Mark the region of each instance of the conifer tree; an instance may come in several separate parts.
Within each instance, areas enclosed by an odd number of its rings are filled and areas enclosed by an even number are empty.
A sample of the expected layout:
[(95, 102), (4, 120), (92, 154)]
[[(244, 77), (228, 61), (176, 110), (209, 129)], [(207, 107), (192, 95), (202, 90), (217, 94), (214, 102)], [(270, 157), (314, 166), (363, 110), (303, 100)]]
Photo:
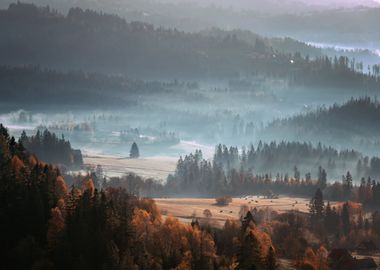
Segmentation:
[(239, 254), (238, 255), (238, 265), (236, 269), (239, 270), (256, 270), (263, 269), (262, 266), (262, 260), (260, 250), (260, 245), (258, 240), (256, 236), (253, 231), (254, 230), (250, 230), (243, 238)]
[(313, 223), (316, 221), (320, 220), (323, 216), (324, 210), (324, 204), (322, 191), (318, 188), (314, 196), (311, 200), (310, 205), (310, 211), (312, 222)]
[(137, 146), (136, 142), (133, 142), (133, 143), (130, 150), (130, 158), (139, 158), (140, 155), (138, 146)]

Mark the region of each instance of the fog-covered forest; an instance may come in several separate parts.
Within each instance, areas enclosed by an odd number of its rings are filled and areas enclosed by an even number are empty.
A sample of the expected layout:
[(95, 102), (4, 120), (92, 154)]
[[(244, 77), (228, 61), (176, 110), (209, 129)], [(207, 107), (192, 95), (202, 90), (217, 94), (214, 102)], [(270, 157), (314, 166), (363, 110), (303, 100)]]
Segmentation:
[(379, 34), (380, 2), (376, 0), (272, 1), (222, 0), (109, 0), (25, 0), (21, 1), (3, 0), (0, 5), (0, 242), (7, 250), (0, 252), (0, 269), (127, 269), (140, 270), (235, 269), (239, 270), (310, 269), (376, 269), (380, 263), (380, 103), (380, 38)]

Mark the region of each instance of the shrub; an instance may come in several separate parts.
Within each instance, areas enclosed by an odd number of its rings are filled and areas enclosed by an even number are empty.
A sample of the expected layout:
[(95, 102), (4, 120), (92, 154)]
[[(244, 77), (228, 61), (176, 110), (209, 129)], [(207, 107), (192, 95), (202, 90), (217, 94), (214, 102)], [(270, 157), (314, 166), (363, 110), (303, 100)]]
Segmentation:
[(232, 201), (232, 198), (229, 196), (222, 196), (224, 197), (219, 197), (214, 200), (216, 200), (216, 204), (220, 206), (225, 206), (229, 205)]

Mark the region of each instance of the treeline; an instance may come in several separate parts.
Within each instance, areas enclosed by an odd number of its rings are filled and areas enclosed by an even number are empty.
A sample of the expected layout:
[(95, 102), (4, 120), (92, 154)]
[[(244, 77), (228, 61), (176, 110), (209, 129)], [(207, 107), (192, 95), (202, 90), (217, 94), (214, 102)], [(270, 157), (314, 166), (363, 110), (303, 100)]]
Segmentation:
[[(335, 183), (331, 185), (326, 183), (327, 176), (322, 168), (318, 181), (312, 181), (308, 195), (311, 199), (308, 205), (309, 213), (294, 211), (279, 214), (276, 210), (269, 207), (250, 207), (249, 203), (241, 205), (239, 213), (240, 217), (252, 218), (256, 224), (270, 234), (277, 257), (291, 259), (298, 268), (306, 265), (315, 267), (309, 269), (328, 269), (333, 264), (327, 256), (329, 250), (338, 247), (354, 250), (364, 241), (372, 241), (376, 245), (380, 244), (380, 215), (378, 211), (379, 201), (376, 206), (367, 204), (369, 198), (380, 198), (380, 184), (375, 182), (370, 179), (364, 184), (359, 187), (352, 184), (352, 178), (350, 174), (346, 175), (341, 183)], [(163, 195), (166, 187), (150, 179), (145, 180), (138, 176), (130, 174), (121, 178), (113, 178), (103, 183), (103, 187), (110, 188), (122, 187), (131, 192), (143, 196), (156, 196)], [(230, 242), (230, 231), (236, 231), (239, 226), (236, 222), (227, 221), (223, 227), (221, 238), (218, 238), (219, 233), (215, 233), (217, 243), (223, 244), (223, 250), (236, 250), (235, 242)], [(305, 189), (305, 187), (291, 177), (283, 186), (287, 186), (284, 191)], [(252, 201), (252, 196), (260, 187), (260, 183), (256, 182), (253, 190), (246, 190), (247, 197)], [(281, 185), (279, 180), (270, 184), (270, 179), (265, 179), (266, 183), (261, 183), (262, 187), (266, 184), (266, 188)], [(181, 195), (188, 190), (179, 189), (175, 195)], [(325, 199), (343, 201), (340, 203), (331, 203)], [(371, 212), (364, 209), (373, 206), (375, 210)], [(90, 177), (97, 183), (96, 174)], [(74, 185), (81, 186), (83, 181), (79, 181)], [(360, 201), (364, 204), (364, 208), (360, 204), (352, 201)], [(207, 210), (207, 216), (212, 216), (211, 212)], [(196, 219), (193, 224), (200, 224)], [(294, 202), (296, 207), (298, 202)]]
[(380, 106), (377, 100), (372, 99), (370, 97), (354, 98), (340, 105), (335, 104), (327, 108), (322, 107), (318, 110), (284, 119), (274, 120), (261, 132), (270, 138), (276, 140), (276, 134), (281, 134), (281, 138), (287, 138), (288, 140), (319, 141), (332, 145), (337, 144), (346, 147), (350, 146), (368, 152), (376, 152), (379, 146), (380, 114)]
[[(226, 147), (218, 146), (213, 161), (202, 159), (202, 153), (199, 149), (193, 154), (187, 155), (179, 160), (174, 174), (169, 175), (165, 184), (158, 183), (151, 179), (144, 179), (133, 174), (122, 177), (114, 177), (107, 181), (101, 177), (91, 176), (96, 180), (97, 186), (110, 187), (122, 187), (139, 196), (157, 197), (164, 196), (202, 196), (206, 197), (233, 196), (243, 196), (253, 194), (261, 195), (274, 199), (277, 195), (284, 194), (295, 196), (311, 197), (319, 187), (323, 191), (327, 199), (333, 201), (341, 201), (350, 200), (362, 203), (365, 207), (376, 208), (380, 206), (380, 183), (369, 176), (357, 178), (348, 169), (339, 176), (339, 180), (331, 178), (328, 174), (328, 170), (319, 165), (315, 176), (308, 172), (302, 175), (297, 166), (292, 167), (290, 173), (277, 173), (275, 166), (265, 173), (255, 173), (248, 161), (259, 163), (261, 157), (264, 161), (271, 162), (262, 156), (261, 151), (247, 151), (251, 154), (249, 158), (247, 153), (240, 155), (236, 148), (231, 147), (228, 151)], [(348, 158), (356, 155), (356, 152), (347, 151), (339, 154), (336, 150), (321, 147), (319, 155), (324, 152), (328, 158), (327, 152), (333, 153), (335, 157)], [(296, 153), (301, 157), (305, 153), (300, 152)], [(318, 148), (313, 150), (318, 154)]]
[(353, 251), (362, 241), (370, 241), (373, 243), (379, 243), (380, 237), (380, 214), (378, 210), (371, 212), (364, 211), (360, 204), (350, 201), (345, 202), (332, 205), (324, 200), (323, 192), (318, 188), (311, 200), (309, 205), (310, 217), (306, 220), (310, 223), (302, 226), (308, 227), (321, 239), (326, 239), (326, 246), (336, 246), (345, 247)]
[(51, 133), (51, 132), (45, 129), (42, 133), (39, 129), (35, 135), (30, 137), (26, 135), (25, 131), (23, 131), (20, 137), (19, 141), (26, 150), (31, 153), (36, 155), (39, 159), (49, 163), (58, 164), (63, 165), (70, 168), (76, 168), (80, 167), (83, 163), (82, 155), (80, 150), (76, 150), (71, 148), (70, 142), (65, 140), (62, 135), (62, 138), (58, 138), (55, 133)]
[(355, 56), (347, 52), (331, 51), (324, 51), (301, 42), (288, 38), (281, 39), (279, 38), (263, 38), (249, 31), (238, 30), (224, 31), (215, 28), (205, 32), (212, 36), (227, 38), (232, 36), (239, 40), (246, 42), (255, 48), (255, 51), (267, 56), (266, 62), (260, 64), (263, 71), (272, 76), (287, 78), (291, 86), (322, 87), (330, 88), (363, 89), (361, 88), (379, 90), (380, 69), (378, 63), (371, 66), (366, 66), (361, 62), (355, 60)]
[[(343, 150), (339, 151), (330, 146), (329, 148), (319, 142), (316, 146), (310, 143), (290, 142), (282, 141), (278, 143), (274, 141), (267, 143), (260, 141), (256, 147), (252, 145), (247, 148), (244, 147), (241, 151), (236, 147), (228, 147), (220, 144), (216, 147), (214, 157), (214, 162), (228, 171), (232, 169), (240, 170), (241, 169), (257, 174), (261, 174), (270, 172), (283, 174), (297, 172), (302, 176), (310, 172), (316, 178), (320, 166), (324, 167), (330, 176), (334, 176), (340, 178), (346, 171), (356, 167), (358, 162), (362, 161), (362, 154), (353, 150)], [(368, 163), (370, 158), (366, 157), (363, 162), (366, 166), (363, 165), (359, 176), (369, 176), (363, 174), (377, 172), (377, 167), (373, 168), (370, 166), (376, 166), (375, 162)]]
[(342, 57), (336, 60), (324, 57), (313, 59), (296, 54), (286, 54), (277, 52), (261, 38), (257, 37), (254, 43), (240, 38), (232, 32), (226, 35), (206, 35), (202, 33), (187, 33), (172, 29), (156, 28), (152, 25), (139, 22), (129, 22), (117, 16), (76, 8), (71, 8), (66, 16), (46, 8), (40, 8), (30, 4), (17, 3), (10, 5), (8, 9), (0, 11), (0, 30), (3, 34), (0, 38), (0, 55), (4, 64), (14, 65), (27, 64), (41, 65), (49, 68), (93, 71), (116, 74), (126, 74), (133, 77), (147, 78), (238, 78), (241, 74), (250, 76), (260, 74), (270, 77), (284, 78), (292, 83), (314, 86), (327, 86), (352, 89), (366, 86), (367, 88), (378, 89), (379, 84), (376, 76), (371, 76), (358, 72), (351, 68), (348, 58)]
[(93, 175), (77, 176), (70, 190), (57, 167), (42, 162), (27, 153), (21, 143), (17, 143), (4, 127), (0, 125), (0, 219), (0, 239), (2, 244), (7, 247), (0, 255), (2, 266), (7, 269), (140, 269), (144, 270), (157, 269), (259, 269), (268, 270), (277, 269), (277, 257), (292, 259), (297, 267), (318, 266), (327, 270), (330, 262), (327, 256), (328, 250), (334, 246), (355, 247), (360, 241), (370, 239), (376, 243), (379, 242), (380, 215), (375, 211), (369, 219), (358, 205), (349, 202), (332, 206), (325, 204), (322, 192), (318, 189), (310, 203), (310, 216), (295, 211), (280, 214), (270, 208), (262, 209), (250, 208), (246, 205), (242, 206), (239, 213), (240, 220), (227, 220), (222, 228), (214, 227), (210, 215), (203, 218), (194, 218), (192, 224), (184, 224), (171, 217), (162, 217), (159, 210), (152, 200), (139, 198), (127, 193), (125, 189), (108, 187), (100, 191), (95, 187)]
[(128, 79), (123, 76), (108, 76), (97, 73), (71, 72), (60, 72), (48, 69), (44, 69), (37, 66), (26, 66), (18, 67), (0, 66), (0, 96), (1, 102), (8, 105), (13, 104), (28, 106), (34, 106), (38, 105), (53, 106), (64, 103), (73, 106), (84, 106), (88, 107), (97, 106), (136, 104), (137, 95), (162, 93), (168, 89), (158, 82), (146, 82)]
[(83, 177), (79, 186), (69, 189), (58, 168), (42, 162), (27, 153), (24, 149), (22, 143), (15, 142), (4, 127), (0, 125), (0, 241), (6, 249), (0, 253), (1, 266), (6, 269), (137, 269), (145, 270), (156, 269), (168, 270), (173, 269), (275, 269), (276, 259), (273, 246), (269, 235), (258, 228), (250, 213), (241, 222), (227, 221), (223, 229), (212, 228), (206, 219), (202, 224), (196, 220), (191, 224), (183, 224), (173, 217), (162, 218), (158, 209), (152, 200), (138, 198), (127, 193), (122, 189), (110, 189), (98, 191), (90, 177)]

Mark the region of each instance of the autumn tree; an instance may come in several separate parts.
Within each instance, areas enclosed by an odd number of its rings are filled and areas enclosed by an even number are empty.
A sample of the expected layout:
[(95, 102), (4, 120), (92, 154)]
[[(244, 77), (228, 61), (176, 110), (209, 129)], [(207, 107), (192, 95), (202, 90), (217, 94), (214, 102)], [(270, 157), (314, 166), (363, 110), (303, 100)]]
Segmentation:
[(50, 249), (52, 249), (56, 246), (59, 239), (60, 238), (64, 228), (64, 219), (60, 210), (58, 207), (54, 207), (56, 208), (51, 209), (51, 217), (48, 224), (47, 238)]
[(208, 209), (204, 209), (203, 214), (207, 219), (211, 218), (212, 216), (212, 212)]
[(277, 264), (274, 250), (272, 246), (269, 249), (266, 259), (265, 265), (267, 270), (276, 270), (277, 268)]

